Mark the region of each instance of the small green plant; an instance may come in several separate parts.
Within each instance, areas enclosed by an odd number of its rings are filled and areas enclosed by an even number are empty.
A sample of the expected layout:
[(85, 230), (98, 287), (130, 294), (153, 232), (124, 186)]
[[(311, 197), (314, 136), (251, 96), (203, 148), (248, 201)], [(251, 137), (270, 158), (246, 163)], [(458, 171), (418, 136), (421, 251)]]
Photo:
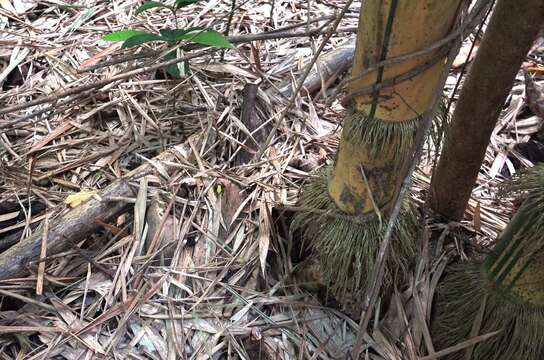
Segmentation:
[[(128, 48), (155, 41), (164, 42), (172, 47), (182, 41), (188, 41), (193, 43), (225, 49), (232, 48), (232, 45), (225, 36), (209, 28), (193, 27), (185, 29), (180, 29), (176, 27), (175, 29), (161, 29), (158, 34), (140, 30), (126, 29), (114, 32), (103, 36), (102, 39), (108, 41), (123, 42), (122, 48)], [(169, 5), (156, 1), (147, 1), (136, 9), (135, 16), (147, 10), (155, 8), (163, 8), (171, 11), (175, 20), (177, 11), (182, 8), (200, 1), (201, 0), (176, 0), (173, 5)], [(182, 63), (170, 64), (166, 69), (169, 74), (175, 78), (180, 78), (184, 72), (184, 68)], [(184, 55), (182, 49), (178, 48), (169, 52), (165, 57), (166, 60), (172, 60)]]

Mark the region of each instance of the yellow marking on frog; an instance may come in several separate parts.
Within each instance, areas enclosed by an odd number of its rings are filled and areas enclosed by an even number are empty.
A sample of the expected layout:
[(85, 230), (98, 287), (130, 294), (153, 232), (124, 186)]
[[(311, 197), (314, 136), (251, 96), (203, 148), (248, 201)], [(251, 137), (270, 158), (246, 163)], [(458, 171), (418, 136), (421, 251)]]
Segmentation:
[(223, 190), (222, 184), (219, 183), (215, 185), (215, 191), (217, 194), (221, 194)]

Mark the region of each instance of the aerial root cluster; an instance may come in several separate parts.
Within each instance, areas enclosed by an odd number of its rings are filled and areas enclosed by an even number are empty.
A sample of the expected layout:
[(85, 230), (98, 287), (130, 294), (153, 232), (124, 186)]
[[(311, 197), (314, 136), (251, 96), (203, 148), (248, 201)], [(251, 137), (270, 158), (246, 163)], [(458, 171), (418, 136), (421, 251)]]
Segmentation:
[[(294, 231), (300, 230), (306, 244), (310, 246), (313, 252), (318, 258), (326, 284), (334, 296), (339, 299), (361, 296), (371, 281), (376, 258), (387, 223), (386, 217), (381, 219), (375, 214), (368, 215), (366, 221), (357, 221), (355, 217), (347, 216), (338, 210), (328, 194), (327, 182), (330, 171), (326, 170), (305, 185), (298, 204), (303, 210), (299, 211), (295, 216), (292, 227)], [(387, 261), (385, 280), (385, 286), (392, 285), (397, 273), (402, 272), (408, 268), (416, 253), (417, 227), (416, 218), (407, 206), (402, 215), (397, 221), (395, 229), (395, 238), (391, 243), (391, 247)]]

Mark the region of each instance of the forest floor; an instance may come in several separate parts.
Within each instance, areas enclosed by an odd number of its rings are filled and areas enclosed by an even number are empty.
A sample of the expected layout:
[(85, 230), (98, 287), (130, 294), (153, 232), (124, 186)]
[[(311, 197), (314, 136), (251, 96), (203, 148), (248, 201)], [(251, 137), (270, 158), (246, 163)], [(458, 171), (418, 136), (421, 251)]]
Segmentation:
[[(135, 16), (138, 2), (122, 0), (109, 1), (1, 0), (0, 9), (0, 359), (34, 359), (51, 358), (218, 359), (341, 359), (351, 350), (358, 332), (358, 321), (335, 307), (323, 305), (310, 284), (302, 284), (296, 273), (303, 260), (300, 241), (288, 231), (301, 184), (319, 168), (333, 164), (341, 123), (346, 111), (342, 104), (343, 79), (348, 72), (361, 2), (352, 2), (337, 28), (332, 27), (346, 1), (287, 2), (210, 0), (183, 8), (175, 21), (170, 12), (156, 8)], [(384, 326), (365, 336), (365, 348), (371, 359), (417, 358), (422, 348), (429, 349), (427, 328), (435, 285), (450, 257), (470, 257), (465, 251), (468, 241), (483, 248), (491, 244), (509, 220), (513, 206), (509, 199), (496, 199), (499, 184), (521, 169), (544, 159), (544, 146), (538, 140), (542, 119), (532, 113), (526, 104), (524, 75), (521, 69), (493, 135), (463, 223), (430, 223), (429, 229), (440, 245), (420, 256), (429, 272), (414, 271), (405, 290), (395, 296)], [(182, 28), (201, 26), (228, 33), (235, 48), (224, 51), (205, 47), (188, 47), (181, 79), (171, 78), (160, 65), (161, 44), (126, 49), (101, 39), (104, 34), (127, 28), (152, 31), (176, 27)], [(419, 204), (424, 203), (436, 152), (430, 141), (413, 178), (412, 199)], [(465, 43), (447, 81), (445, 93), (450, 95), (469, 64), (473, 35)], [(314, 56), (320, 56), (301, 92), (293, 91)], [(542, 65), (543, 48), (535, 47), (527, 63)], [(320, 53), (320, 45), (332, 33)]]

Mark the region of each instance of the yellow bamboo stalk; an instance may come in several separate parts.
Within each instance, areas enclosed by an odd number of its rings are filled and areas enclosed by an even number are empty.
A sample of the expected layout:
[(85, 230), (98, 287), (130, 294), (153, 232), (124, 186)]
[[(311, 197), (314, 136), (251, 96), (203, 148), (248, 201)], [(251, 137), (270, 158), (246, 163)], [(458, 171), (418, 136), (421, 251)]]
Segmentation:
[[(365, 214), (380, 210), (386, 210), (389, 204), (396, 194), (402, 173), (402, 154), (398, 151), (402, 140), (395, 136), (388, 137), (387, 143), (381, 144), (378, 150), (375, 145), (361, 141), (354, 130), (359, 126), (365, 126), (362, 122), (371, 112), (374, 94), (365, 94), (352, 97), (351, 109), (352, 113), (345, 122), (335, 167), (329, 182), (329, 193), (340, 210), (350, 214)], [(373, 126), (377, 126), (376, 132), (387, 132), (393, 126), (416, 121), (429, 108), (434, 91), (440, 91), (437, 87), (445, 61), (436, 61), (439, 49), (401, 63), (386, 66), (383, 70), (383, 79), (390, 79), (433, 61), (436, 62), (414, 77), (387, 87), (380, 89), (375, 109)], [(399, 0), (388, 47), (388, 58), (406, 55), (426, 48), (446, 36), (451, 28), (462, 0)], [(375, 84), (378, 77), (378, 70), (364, 74), (366, 70), (380, 62), (382, 47), (391, 0), (366, 0), (363, 5), (360, 16), (356, 48), (352, 76), (355, 80), (350, 83), (349, 91), (356, 94), (359, 90)], [(399, 131), (400, 136), (414, 136), (413, 132)], [(362, 127), (361, 132), (371, 130)]]
[[(544, 237), (544, 226), (541, 214), (542, 208), (538, 205), (542, 200), (539, 196), (534, 199), (528, 200), (516, 213), (499, 239), (493, 253), (489, 256), (484, 265), (484, 270), (494, 286), (526, 303), (539, 306), (544, 305), (544, 256), (542, 249)], [(532, 168), (536, 175), (537, 170), (542, 171), (542, 167)]]
[(507, 283), (514, 280), (514, 276), (521, 272), (521, 274), (515, 281), (510, 291), (510, 292), (518, 298), (530, 304), (540, 306), (544, 305), (544, 272), (541, 270), (544, 269), (544, 259), (541, 255), (539, 258), (533, 260), (527, 268), (522, 269), (523, 264), (516, 264), (506, 278)]

